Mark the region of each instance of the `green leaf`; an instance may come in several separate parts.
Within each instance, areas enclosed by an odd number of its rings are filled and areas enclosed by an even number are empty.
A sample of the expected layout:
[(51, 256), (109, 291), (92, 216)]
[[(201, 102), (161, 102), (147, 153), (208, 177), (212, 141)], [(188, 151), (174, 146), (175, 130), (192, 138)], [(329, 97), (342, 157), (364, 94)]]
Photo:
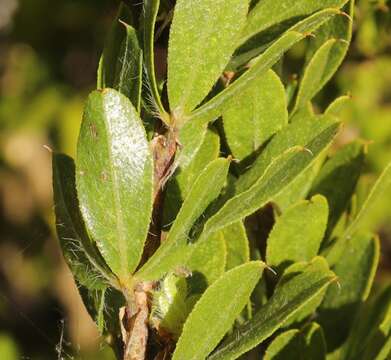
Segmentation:
[(114, 277), (103, 260), (95, 245), (88, 236), (81, 216), (76, 192), (75, 175), (75, 166), (72, 158), (62, 154), (53, 154), (52, 165), (53, 163), (53, 185), (57, 232), (64, 257), (76, 280), (82, 285), (91, 290), (105, 289), (110, 282), (115, 283)]
[[(204, 360), (229, 330), (233, 324), (235, 319), (246, 305), (251, 293), (262, 274), (264, 267), (263, 262), (250, 262), (233, 269), (227, 272), (208, 288), (198, 302), (189, 316), (184, 326), (182, 334), (178, 342), (173, 356), (173, 360)], [(207, 323), (207, 337), (205, 331), (205, 326)]]
[[(379, 259), (379, 240), (371, 234), (357, 235), (348, 239), (344, 250), (340, 257), (344, 260), (338, 262), (333, 269), (338, 277), (339, 287), (335, 286), (328, 289), (323, 302), (319, 310), (319, 321), (325, 332), (327, 342), (329, 351), (336, 349), (346, 340), (356, 312), (360, 304), (368, 297), (375, 274)], [(338, 332), (334, 331), (338, 326)]]
[(187, 114), (201, 102), (209, 92), (227, 64), (237, 44), (243, 26), (245, 22), (248, 9), (248, 0), (200, 0), (196, 1), (178, 0), (175, 7), (174, 15), (170, 31), (168, 54), (168, 93), (171, 110), (180, 121), (183, 114)]
[(121, 65), (118, 60), (125, 49), (123, 45), (127, 40), (127, 33), (126, 28), (120, 23), (133, 24), (132, 14), (129, 9), (128, 6), (122, 3), (119, 7), (117, 15), (112, 24), (107, 38), (105, 42), (104, 50), (100, 59), (97, 77), (97, 88), (102, 89), (108, 87), (113, 87), (116, 81), (117, 69)]
[(296, 276), (294, 276), (276, 291), (266, 304), (248, 321), (227, 337), (208, 359), (211, 360), (233, 360), (254, 347), (270, 336), (298, 311), (327, 287), (335, 278), (334, 274), (330, 271), (324, 269), (324, 260), (318, 258), (313, 261), (312, 266)]
[(207, 130), (207, 124), (203, 124), (198, 122), (188, 121), (184, 125), (179, 131), (178, 138), (179, 136), (179, 142), (181, 145), (177, 152), (175, 161), (177, 165), (183, 168), (187, 167), (191, 162), (198, 152), (204, 140)]
[(294, 180), (280, 193), (275, 197), (273, 199), (273, 203), (275, 203), (280, 211), (284, 211), (295, 204), (301, 200), (306, 199), (311, 188), (312, 184), (318, 173), (323, 161), (323, 156), (320, 156), (318, 160), (314, 162), (314, 164), (310, 166), (305, 170)]
[(333, 8), (338, 8), (342, 7), (346, 0), (328, 0), (324, 1), (316, 0), (300, 0), (289, 3), (290, 2), (283, 3), (270, 0), (264, 0), (258, 2), (256, 6), (250, 11), (247, 20), (246, 25), (242, 33), (241, 43), (243, 43), (250, 38), (258, 33), (265, 32), (267, 31), (280, 33), (287, 28), (287, 24), (290, 25), (300, 19), (328, 7)]
[(224, 228), (220, 232), (224, 239), (227, 251), (227, 256), (226, 269), (229, 270), (244, 263), (248, 262), (250, 258), (249, 249), (249, 241), (247, 237), (246, 230), (242, 222), (241, 221), (233, 224)]
[(326, 197), (330, 208), (328, 223), (328, 236), (337, 223), (343, 213), (347, 208), (354, 192), (360, 175), (362, 170), (365, 158), (365, 150), (363, 145), (355, 142), (345, 146), (341, 149), (325, 163), (315, 180), (312, 188), (310, 194), (320, 194)]
[(317, 255), (326, 229), (328, 214), (328, 209), (327, 200), (321, 196), (313, 196), (310, 201), (303, 201), (288, 209), (277, 219), (267, 240), (266, 261), (268, 265), (276, 268), (278, 273), (282, 273), (283, 270), (292, 263), (302, 261), (308, 261)]
[(378, 295), (375, 299), (365, 304), (363, 308), (360, 308), (352, 328), (349, 338), (344, 347), (342, 353), (342, 358), (348, 360), (354, 360), (358, 358), (368, 360), (374, 359), (378, 360), (382, 359), (386, 359), (390, 352), (391, 326), (391, 287), (389, 286)]
[(196, 278), (197, 287), (204, 285), (210, 285), (223, 274), (226, 266), (227, 251), (224, 239), (220, 233), (215, 233), (210, 238), (197, 242), (194, 246), (194, 248), (185, 266), (193, 273), (190, 282)]
[(351, 96), (347, 95), (345, 95), (337, 98), (332, 102), (330, 103), (325, 111), (325, 114), (334, 116), (339, 117), (342, 111), (351, 100)]
[(77, 170), (76, 175), (77, 189), (81, 210), (88, 232), (95, 241), (102, 255), (111, 269), (122, 281), (127, 282), (131, 274), (136, 268), (141, 257), (149, 226), (152, 208), (152, 185), (153, 167), (151, 154), (143, 125), (135, 109), (125, 96), (112, 89), (106, 89), (90, 93), (86, 106), (80, 132), (77, 153)]
[(346, 245), (346, 242), (358, 231), (363, 232), (367, 230), (371, 230), (369, 225), (367, 223), (368, 214), (375, 211), (377, 206), (382, 203), (384, 195), (391, 189), (391, 163), (387, 165), (387, 166), (377, 180), (364, 202), (355, 218), (349, 225), (343, 235), (335, 244), (327, 254), (327, 259), (330, 265), (337, 263)]
[(335, 126), (335, 118), (328, 116), (312, 116), (305, 114), (297, 114), (294, 121), (277, 133), (254, 162), (248, 171), (245, 172), (239, 179), (236, 185), (236, 193), (240, 193), (247, 190), (260, 178), (272, 161), (272, 160), (286, 151), (290, 148), (297, 146), (307, 148), (307, 144), (317, 138), (329, 128)]
[[(321, 257), (316, 257), (310, 262), (297, 262), (291, 265), (284, 271), (282, 276), (276, 285), (275, 292), (280, 288), (288, 281), (293, 277), (291, 276), (297, 276), (298, 274), (303, 273), (307, 270), (312, 268), (314, 263), (316, 261), (318, 270), (328, 271), (329, 267), (326, 260)], [(291, 327), (293, 325), (302, 323), (307, 319), (313, 316), (323, 299), (327, 289), (325, 288), (321, 291), (291, 317), (286, 321), (284, 323), (284, 327), (287, 328)]]
[[(352, 18), (349, 16), (336, 16), (328, 21), (317, 30), (314, 38), (310, 44), (309, 52), (310, 56), (313, 54), (306, 67), (300, 83), (295, 105), (293, 112), (307, 104), (323, 87), (332, 77), (340, 65), (347, 52), (349, 46), (352, 33)], [(352, 7), (349, 15), (353, 16)]]
[(260, 148), (261, 145), (280, 129), (287, 124), (288, 118), (287, 107), (284, 87), (279, 78), (271, 69), (253, 82), (241, 93), (230, 102), (228, 103), (223, 112), (223, 116), (224, 132), (231, 152), (236, 159), (242, 160)]
[(188, 244), (190, 231), (197, 220), (204, 212), (210, 203), (218, 197), (225, 182), (229, 167), (229, 160), (223, 158), (219, 158), (211, 162), (201, 173), (191, 188), (174, 222), (166, 239), (154, 254), (138, 272), (137, 275), (140, 279), (147, 280), (156, 280), (162, 277), (163, 274), (173, 269), (177, 266), (183, 266), (192, 252)]
[[(191, 161), (187, 164), (179, 165), (174, 175), (169, 181), (166, 188), (166, 192), (164, 202), (164, 224), (169, 224), (173, 222), (180, 208), (184, 198), (186, 197), (192, 184), (193, 184), (200, 173), (208, 164), (219, 156), (220, 148), (220, 139), (218, 134), (212, 129), (208, 129), (203, 139), (203, 142)], [(192, 136), (196, 136), (199, 134), (195, 134)]]
[(120, 308), (124, 306), (126, 302), (122, 293), (110, 287), (100, 290), (90, 291), (83, 286), (78, 287), (79, 293), (89, 314), (96, 324), (100, 333), (103, 335), (111, 334), (116, 337), (120, 331), (119, 316), (118, 316)]
[(120, 50), (118, 54), (116, 67), (114, 83), (107, 87), (112, 87), (128, 97), (137, 110), (140, 112), (142, 81), (142, 72), (143, 68), (142, 53), (138, 41), (136, 30), (129, 25), (123, 23), (124, 28), (125, 26), (126, 35), (122, 42)]
[(311, 32), (315, 30), (324, 22), (331, 17), (339, 13), (337, 9), (326, 9), (311, 16), (300, 22), (285, 33), (260, 55), (252, 61), (250, 69), (245, 72), (239, 79), (235, 81), (224, 90), (207, 102), (195, 110), (188, 118), (188, 120), (196, 121), (202, 123), (213, 121), (221, 115), (227, 103), (249, 86), (273, 66), (287, 50), (299, 41), (305, 38)]
[(360, 231), (367, 230), (373, 230), (368, 227), (366, 220), (366, 215), (374, 211), (379, 203), (383, 201), (383, 197), (391, 187), (391, 163), (387, 165), (387, 166), (377, 180), (359, 211), (359, 212), (347, 230), (345, 236), (351, 235), (359, 229)]
[(169, 273), (159, 282), (158, 289), (153, 294), (152, 304), (150, 318), (150, 322), (154, 328), (167, 334), (169, 334), (176, 339), (180, 336), (184, 322), (191, 311), (195, 301), (194, 297), (189, 296), (189, 290), (187, 282), (188, 278), (173, 273)]
[(307, 325), (307, 326), (300, 330), (295, 329), (286, 331), (275, 338), (266, 351), (264, 358), (264, 360), (284, 360), (288, 359), (293, 360), (326, 360), (326, 347), (323, 332), (320, 326), (314, 322)]
[(338, 129), (338, 123), (332, 123), (324, 131), (314, 138), (303, 147), (296, 147), (289, 149), (279, 156), (274, 159), (266, 169), (264, 173), (255, 183), (252, 187), (227, 201), (219, 211), (207, 221), (203, 234), (204, 236), (227, 226), (250, 215), (270, 201), (280, 192), (316, 159), (319, 154), (331, 143)]
[(157, 16), (160, 4), (160, 0), (143, 0), (143, 12), (144, 16), (143, 21), (143, 48), (145, 59), (145, 64), (149, 87), (152, 97), (152, 105), (156, 111), (160, 114), (161, 119), (167, 123), (169, 123), (168, 115), (166, 113), (162, 104), (156, 78), (155, 69), (154, 48), (155, 26)]

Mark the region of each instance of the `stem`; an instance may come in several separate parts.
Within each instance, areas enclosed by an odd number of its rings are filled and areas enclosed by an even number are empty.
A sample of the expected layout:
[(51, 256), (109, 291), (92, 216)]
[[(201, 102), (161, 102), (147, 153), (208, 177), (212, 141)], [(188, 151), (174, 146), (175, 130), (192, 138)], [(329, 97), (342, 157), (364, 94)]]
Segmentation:
[[(172, 129), (163, 129), (167, 132), (163, 134), (157, 134), (152, 141), (152, 148), (154, 160), (154, 202), (151, 223), (141, 262), (139, 266), (140, 267), (150, 258), (160, 245), (161, 239), (162, 216), (164, 204), (164, 193), (163, 189), (166, 182), (172, 174), (172, 168), (177, 148), (176, 132)], [(160, 131), (164, 131), (161, 127)]]
[(146, 348), (148, 340), (148, 323), (149, 313), (148, 294), (152, 289), (152, 283), (140, 283), (134, 290), (133, 298), (124, 310), (121, 321), (122, 327), (122, 334), (124, 345), (125, 343), (124, 350), (123, 360), (145, 360)]

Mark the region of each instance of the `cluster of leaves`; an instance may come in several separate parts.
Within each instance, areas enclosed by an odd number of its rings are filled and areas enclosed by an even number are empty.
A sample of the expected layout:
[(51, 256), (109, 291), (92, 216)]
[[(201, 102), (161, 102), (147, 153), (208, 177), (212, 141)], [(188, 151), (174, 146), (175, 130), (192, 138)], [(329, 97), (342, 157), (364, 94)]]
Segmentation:
[[(365, 225), (365, 220), (391, 182), (391, 165), (386, 168), (362, 204), (358, 205), (354, 193), (365, 159), (365, 144), (355, 141), (341, 148), (331, 147), (341, 127), (338, 117), (346, 97), (335, 99), (322, 114), (314, 112), (311, 101), (337, 70), (347, 52), (352, 32), (353, 1), (252, 1), (249, 9), (247, 0), (178, 0), (174, 7), (169, 1), (145, 0), (141, 6), (122, 4), (102, 56), (98, 72), (98, 89), (88, 97), (79, 136), (76, 164), (67, 155), (53, 154), (53, 167), (57, 228), (63, 252), (89, 311), (120, 357), (127, 359), (222, 359), (251, 358), (262, 353), (266, 359), (385, 359), (391, 349), (391, 287), (367, 302), (379, 258), (379, 240)], [(299, 81), (286, 81), (282, 73), (284, 53), (302, 40), (307, 42), (306, 60)], [(164, 35), (169, 24), (167, 76), (159, 81), (155, 71), (155, 40)]]

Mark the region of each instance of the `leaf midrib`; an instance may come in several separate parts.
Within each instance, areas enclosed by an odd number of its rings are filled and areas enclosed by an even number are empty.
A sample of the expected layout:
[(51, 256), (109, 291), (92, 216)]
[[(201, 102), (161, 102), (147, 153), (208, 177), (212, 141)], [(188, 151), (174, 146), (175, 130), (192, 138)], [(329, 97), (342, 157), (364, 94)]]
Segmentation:
[[(126, 240), (124, 236), (124, 221), (122, 212), (120, 208), (121, 206), (121, 200), (117, 173), (113, 164), (113, 157), (110, 145), (109, 145), (112, 141), (111, 133), (107, 130), (111, 130), (110, 125), (110, 120), (109, 122), (106, 114), (104, 120), (104, 124), (106, 131), (107, 140), (106, 144), (108, 152), (110, 169), (112, 176), (112, 189), (114, 193), (114, 205), (116, 217), (116, 225), (118, 244), (118, 253), (120, 261), (120, 271), (122, 280), (125, 280), (127, 275), (126, 272), (129, 267), (129, 263), (128, 259), (127, 252)], [(103, 98), (103, 105), (106, 109), (106, 102)]]

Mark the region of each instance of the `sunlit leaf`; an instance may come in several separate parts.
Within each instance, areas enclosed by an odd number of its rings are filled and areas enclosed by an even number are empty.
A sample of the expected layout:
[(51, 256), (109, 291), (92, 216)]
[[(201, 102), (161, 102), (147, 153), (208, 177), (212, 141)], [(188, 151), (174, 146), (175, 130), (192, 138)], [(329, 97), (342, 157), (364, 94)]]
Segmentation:
[(89, 96), (86, 106), (79, 137), (77, 156), (76, 177), (78, 196), (81, 210), (88, 232), (95, 241), (102, 255), (113, 272), (123, 281), (128, 281), (131, 273), (135, 270), (141, 257), (150, 222), (152, 206), (152, 183), (153, 169), (151, 153), (143, 125), (135, 109), (125, 96), (112, 89), (105, 89), (101, 91), (95, 91)]
[[(232, 326), (235, 319), (246, 305), (251, 293), (262, 274), (264, 267), (263, 262), (251, 262), (232, 269), (226, 273), (207, 289), (190, 314), (184, 326), (182, 334), (178, 342), (173, 356), (173, 360), (180, 360), (184, 359), (193, 360), (204, 360), (206, 357), (215, 347)], [(204, 327), (207, 323), (207, 335)]]

